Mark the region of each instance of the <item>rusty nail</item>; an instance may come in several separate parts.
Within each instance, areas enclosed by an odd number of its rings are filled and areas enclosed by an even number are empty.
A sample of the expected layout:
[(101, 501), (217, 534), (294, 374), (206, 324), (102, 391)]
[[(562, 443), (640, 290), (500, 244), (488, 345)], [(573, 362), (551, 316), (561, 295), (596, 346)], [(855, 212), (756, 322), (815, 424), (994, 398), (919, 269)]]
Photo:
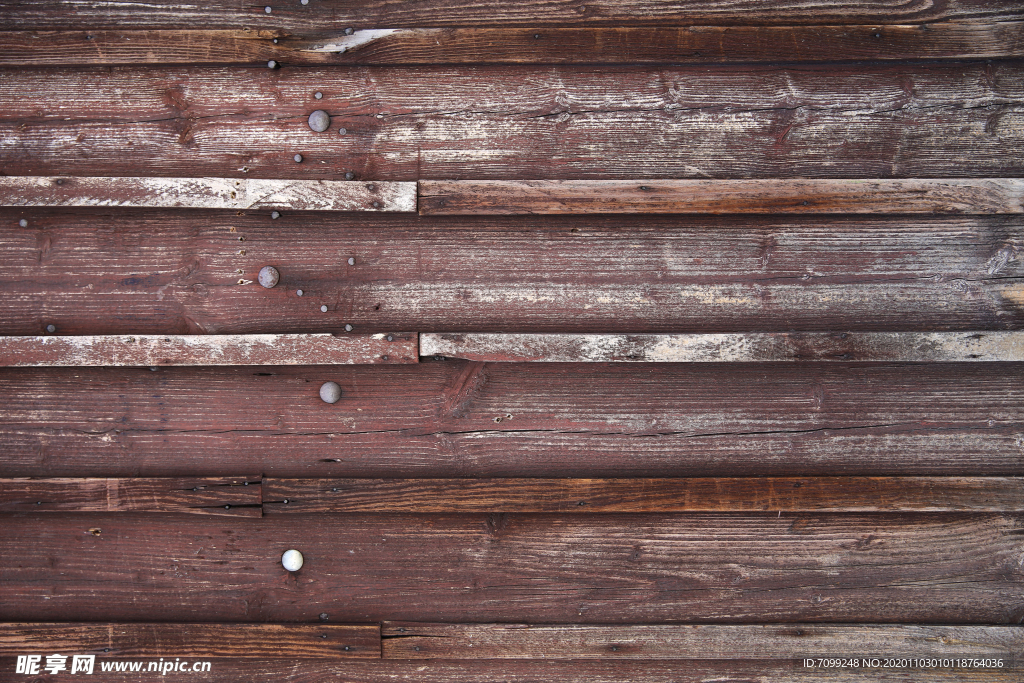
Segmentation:
[(344, 135), (348, 132), (346, 128), (343, 127), (339, 129), (339, 135)]
[(314, 98), (318, 100), (323, 98), (323, 93), (318, 91), (314, 93)]
[(270, 14), (272, 11), (272, 7), (270, 6), (265, 6), (264, 11), (266, 12), (264, 13)]
[(258, 278), (259, 284), (265, 288), (273, 288), (279, 283), (279, 272), (274, 266), (265, 266), (259, 271)]
[(277, 211), (272, 211), (270, 215), (272, 219), (278, 219), (281, 217), (281, 213)]
[(269, 60), (267, 63), (267, 67), (270, 69), (277, 69), (279, 65), (275, 60)]
[(21, 219), (19, 222), (19, 226), (23, 228), (28, 227), (28, 221), (25, 219)]
[(330, 381), (332, 382), (326, 382), (321, 386), (319, 391), (321, 399), (325, 402), (332, 404), (337, 402), (340, 400), (342, 393), (341, 387), (336, 382)]
[(348, 260), (348, 265), (352, 266), (355, 265), (355, 259), (350, 257)]
[(388, 342), (392, 342), (394, 339), (395, 338), (391, 335), (387, 335), (386, 339), (387, 339)]
[(311, 130), (315, 132), (323, 132), (329, 129), (330, 123), (330, 118), (327, 112), (323, 110), (315, 110), (308, 116), (308, 124)]
[(320, 309), (322, 313), (326, 313), (328, 310), (328, 309), (327, 305), (322, 305), (320, 308)]
[(350, 332), (353, 330), (353, 326), (350, 324), (346, 324), (344, 329), (346, 330), (344, 331)]
[(292, 572), (298, 571), (303, 566), (303, 557), (299, 550), (289, 549), (282, 556), (281, 562), (283, 566), (287, 571)]
[(293, 159), (296, 163), (300, 163), (304, 160), (301, 154), (295, 154), (293, 158)]
[(297, 291), (296, 289), (296, 294), (298, 297), (302, 297), (304, 293), (302, 289), (298, 289)]
[(55, 325), (49, 323), (46, 327), (46, 331), (49, 333), (53, 333), (57, 330), (56, 329)]
[(345, 35), (351, 35), (354, 33), (354, 29), (350, 27), (345, 29), (344, 32)]

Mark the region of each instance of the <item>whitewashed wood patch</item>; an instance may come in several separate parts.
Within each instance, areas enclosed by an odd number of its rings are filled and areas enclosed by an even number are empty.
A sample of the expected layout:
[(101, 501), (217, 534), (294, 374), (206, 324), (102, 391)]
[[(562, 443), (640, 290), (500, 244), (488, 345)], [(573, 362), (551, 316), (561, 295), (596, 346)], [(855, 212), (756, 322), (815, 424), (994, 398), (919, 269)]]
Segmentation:
[(0, 337), (0, 366), (15, 367), (40, 366), (167, 366), (257, 365), (399, 364), (418, 362), (415, 333), (407, 333), (335, 336), (329, 333), (308, 334), (181, 335), (40, 336)]
[(911, 362), (1024, 361), (1024, 331), (981, 332), (880, 332), (676, 334), (508, 334), (486, 333), (424, 333), (420, 335), (420, 355), (441, 356), (480, 361), (603, 362), (742, 362), (805, 361), (888, 361)]
[(56, 206), (225, 209), (275, 209), (326, 211), (367, 211), (416, 212), (417, 187), (415, 182), (383, 182), (195, 177), (86, 177), (0, 176), (0, 206)]

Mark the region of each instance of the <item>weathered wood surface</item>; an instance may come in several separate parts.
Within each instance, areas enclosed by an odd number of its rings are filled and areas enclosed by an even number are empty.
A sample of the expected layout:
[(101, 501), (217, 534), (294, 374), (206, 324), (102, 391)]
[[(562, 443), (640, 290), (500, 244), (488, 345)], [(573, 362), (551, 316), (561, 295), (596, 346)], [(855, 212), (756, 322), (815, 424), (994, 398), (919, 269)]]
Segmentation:
[[(722, 333), (726, 332), (1011, 330), (1024, 328), (1024, 233), (1019, 220), (1011, 217), (857, 218), (765, 218), (755, 224), (744, 218), (663, 216), (436, 217), (390, 214), (285, 213), (276, 221), (266, 212), (238, 216), (206, 211), (0, 209), (0, 245), (1, 329), (11, 335), (42, 335), (52, 323), (58, 335), (288, 333), (339, 332), (349, 323), (357, 333), (415, 330), (434, 332)], [(280, 283), (269, 291), (252, 282), (268, 263), (280, 271)]]
[(38, 479), (34, 478), (0, 479), (0, 512), (150, 512), (262, 517), (261, 476), (246, 477), (190, 478), (62, 478)]
[(402, 333), (362, 335), (335, 335), (328, 333), (309, 334), (80, 336), (0, 337), (0, 366), (202, 366), (235, 365), (326, 365), (418, 362), (418, 346), (416, 333)]
[(62, 652), (97, 655), (97, 659), (111, 657), (226, 657), (336, 659), (346, 658), (375, 659), (380, 658), (380, 627), (376, 624), (286, 624), (129, 623), (0, 623), (0, 654), (8, 656), (25, 654)]
[[(1021, 365), (1004, 363), (904, 365), (786, 364), (493, 364), (447, 361), (404, 365), (252, 368), (75, 368), (9, 368), (0, 373), (2, 476), (216, 476), (258, 471), (272, 477), (668, 477), (864, 475), (1018, 476), (1024, 474), (1024, 388)], [(324, 381), (337, 381), (344, 392), (341, 401), (329, 406), (317, 394)]]
[[(897, 514), (789, 515), (763, 514), (598, 515), (567, 518), (563, 515), (369, 515), (269, 516), (259, 519), (86, 513), (6, 516), (0, 532), (3, 548), (17, 548), (17, 558), (0, 568), (0, 620), (148, 621), (157, 610), (163, 621), (315, 621), (326, 612), (331, 623), (399, 621), (491, 622), (515, 616), (528, 623), (653, 624), (671, 622), (882, 622), (1017, 625), (1024, 613), (1021, 589), (1022, 517), (1018, 514)], [(282, 551), (299, 549), (306, 560), (300, 572), (288, 573), (281, 566)]]
[(736, 334), (646, 335), (451, 333), (425, 333), (420, 335), (420, 353), (424, 356), (439, 356), (490, 362), (729, 362), (860, 361), (938, 362), (1024, 361), (1024, 332), (942, 332), (920, 333), (898, 332), (840, 333), (758, 333)]
[(1016, 659), (1024, 649), (1024, 627), (1013, 626), (826, 625), (804, 624), (768, 625), (641, 625), (617, 626), (502, 624), (436, 624), (389, 622), (382, 625), (382, 652), (385, 659), (578, 659), (603, 658), (652, 659), (773, 659), (894, 657), (983, 658), (1003, 659), (1006, 668), (1016, 667)]
[[(605, 67), (525, 66), (236, 69), (207, 67), (139, 67), (63, 69), (58, 74), (30, 69), (7, 71), (0, 80), (0, 163), (8, 175), (165, 176), (337, 179), (351, 171), (358, 180), (485, 179), (665, 179), (1018, 177), (1024, 173), (1024, 132), (1020, 112), (1024, 99), (1024, 64), (1005, 62), (960, 64), (866, 65)], [(327, 133), (312, 133), (306, 119), (316, 109), (326, 110), (333, 119)]]
[(704, 2), (661, 2), (657, 0), (598, 0), (582, 5), (572, 0), (532, 0), (498, 5), (487, 0), (431, 0), (397, 3), (382, 1), (329, 0), (304, 6), (298, 3), (272, 5), (268, 14), (261, 3), (240, 4), (231, 0), (221, 0), (185, 5), (173, 0), (155, 0), (144, 5), (128, 0), (115, 0), (98, 5), (87, 0), (68, 0), (57, 7), (45, 0), (6, 0), (0, 4), (0, 28), (20, 28), (221, 27), (255, 26), (271, 28), (321, 29), (326, 25), (362, 28), (444, 26), (632, 25), (677, 23), (688, 24), (731, 24), (910, 23), (940, 22), (955, 19), (985, 20), (1018, 19), (1024, 14), (1014, 0), (961, 0), (957, 3), (889, 0), (852, 0), (845, 2), (787, 0), (783, 2), (760, 0), (739, 3), (728, 0), (708, 0)]
[(757, 180), (581, 181), (502, 181), (442, 180), (424, 181), (419, 184), (420, 214), (508, 214), (658, 213), (851, 214), (1018, 214), (1024, 212), (1024, 180), (1004, 178), (979, 180), (938, 179), (928, 180)]
[(277, 209), (336, 211), (384, 211), (407, 212), (416, 210), (416, 183), (280, 180), (232, 178), (85, 177), (0, 176), (0, 206), (140, 207), (157, 208), (229, 209)]
[(104, 30), (0, 31), (0, 66), (126, 65), (139, 63), (205, 65), (264, 64), (271, 59), (290, 66), (317, 64), (371, 65), (525, 63), (551, 64), (788, 62), (801, 61), (961, 59), (1024, 57), (1024, 21), (954, 21), (927, 25), (689, 26), (574, 28), (448, 28), (374, 29), (294, 34), (278, 29)]
[(799, 512), (960, 511), (1024, 511), (1024, 477), (1007, 477), (768, 477), (764, 478), (612, 479), (533, 479), (513, 478), (461, 479), (263, 479), (264, 513), (386, 512), (453, 513), (501, 512), (572, 513), (726, 512), (775, 511)]
[[(873, 668), (804, 667), (781, 661), (673, 660), (580, 660), (576, 661), (542, 660), (394, 660), (374, 661), (344, 660), (336, 662), (326, 660), (214, 659), (209, 672), (202, 674), (202, 681), (230, 683), (252, 679), (254, 670), (268, 680), (296, 683), (336, 683), (340, 680), (355, 683), (707, 683), (719, 681), (769, 681), (773, 683), (905, 683), (909, 680), (919, 683), (1019, 683), (1020, 671), (1015, 669), (947, 668)], [(31, 680), (12, 673), (15, 669), (15, 657), (0, 657), (0, 681)], [(101, 659), (97, 658), (96, 670), (89, 681), (125, 681), (127, 674), (99, 673)]]

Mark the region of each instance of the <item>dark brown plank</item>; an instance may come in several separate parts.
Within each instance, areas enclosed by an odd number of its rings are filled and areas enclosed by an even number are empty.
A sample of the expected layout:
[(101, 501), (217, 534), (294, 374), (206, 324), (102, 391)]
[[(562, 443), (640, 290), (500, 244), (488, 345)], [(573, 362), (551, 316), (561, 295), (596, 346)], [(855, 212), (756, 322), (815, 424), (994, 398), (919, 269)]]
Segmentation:
[[(707, 683), (711, 681), (769, 681), (773, 683), (906, 683), (909, 676), (916, 683), (1019, 683), (1020, 670), (1005, 667), (1000, 669), (967, 667), (951, 668), (874, 667), (842, 668), (822, 665), (805, 667), (802, 662), (699, 660), (579, 660), (575, 661), (485, 660), (420, 660), (352, 661), (257, 659), (212, 659), (210, 671), (201, 675), (187, 674), (190, 678), (213, 682), (235, 683), (252, 678), (254, 670), (269, 680), (297, 683), (336, 683), (340, 680), (350, 683)], [(29, 680), (22, 674), (15, 675), (16, 657), (0, 657), (0, 682)], [(125, 681), (128, 673), (101, 673), (101, 664), (117, 661), (97, 657), (94, 673), (90, 681)], [(151, 679), (154, 674), (142, 674), (138, 680)]]
[(782, 2), (759, 0), (739, 3), (722, 0), (695, 2), (644, 0), (595, 0), (584, 5), (570, 0), (533, 0), (498, 5), (486, 0), (425, 0), (397, 3), (384, 1), (327, 0), (303, 6), (297, 2), (272, 5), (268, 14), (261, 3), (241, 4), (228, 0), (215, 0), (187, 6), (171, 0), (156, 0), (143, 5), (127, 0), (115, 0), (99, 6), (85, 0), (70, 0), (57, 7), (43, 0), (8, 0), (0, 4), (3, 28), (208, 27), (322, 28), (327, 26), (367, 28), (442, 26), (493, 26), (662, 24), (672, 22), (687, 24), (722, 24), (919, 23), (959, 19), (986, 20), (1022, 17), (1021, 8), (1012, 0), (960, 0), (956, 3), (888, 0), (853, 0), (842, 2), (786, 0)]
[[(255, 470), (272, 477), (567, 477), (574, 478), (864, 475), (1022, 476), (1021, 446), (1024, 429), (1024, 365), (1001, 363), (908, 365), (664, 364), (489, 364), (448, 361), (406, 365), (256, 368), (74, 368), (11, 368), (0, 372), (2, 476), (215, 476)], [(344, 392), (338, 404), (324, 404), (317, 392), (324, 381), (337, 381)]]
[(380, 657), (380, 631), (378, 625), (294, 624), (282, 625), (268, 624), (142, 623), (0, 623), (0, 651), (3, 655), (48, 654), (61, 651), (95, 655), (99, 658), (112, 657), (226, 657), (336, 659), (347, 658), (376, 659)]
[[(11, 70), (0, 81), (0, 134), (5, 140), (0, 163), (8, 175), (163, 176), (340, 179), (350, 171), (359, 180), (482, 179), (670, 179), (1016, 177), (1024, 174), (1024, 129), (1017, 124), (1017, 109), (1024, 105), (1024, 64), (1011, 62), (890, 65), (603, 67), (515, 66), (449, 67), (261, 68), (147, 67)], [(311, 112), (322, 108), (333, 119), (326, 133), (313, 133), (306, 122)]]
[[(996, 330), (1024, 328), (1024, 237), (1019, 220), (1008, 217), (827, 219), (804, 217), (760, 219), (667, 216), (435, 217), (286, 213), (276, 221), (266, 212), (238, 216), (199, 211), (0, 209), (0, 288), (0, 326), (5, 334), (42, 335), (53, 324), (57, 335), (220, 334), (342, 332), (349, 323), (358, 333), (410, 330), (433, 332), (671, 333)], [(280, 283), (269, 291), (254, 281), (267, 264), (279, 269)]]
[[(323, 515), (258, 519), (85, 513), (70, 515), (8, 515), (0, 529), (2, 547), (19, 549), (0, 562), (0, 618), (7, 620), (137, 621), (151, 619), (158, 609), (162, 621), (216, 621), (316, 622), (324, 612), (331, 623), (399, 621), (492, 622), (516, 614), (525, 622), (603, 624), (817, 622), (1017, 625), (1024, 614), (1021, 586), (1022, 518), (1020, 514), (956, 514), (784, 515), (769, 514), (591, 515)], [(290, 547), (301, 551), (306, 561), (301, 570), (290, 574), (281, 567), (281, 553)]]
[(281, 30), (65, 30), (0, 32), (0, 66), (122, 65), (139, 63), (204, 65), (263, 64), (272, 59), (288, 65), (345, 64), (376, 65), (522, 63), (567, 64), (628, 63), (706, 63), (803, 61), (1004, 58), (1024, 56), (1024, 21), (955, 21), (926, 25), (721, 26), (565, 28), (441, 28), (381, 29), (294, 34)]
[(709, 362), (888, 361), (911, 362), (1024, 362), (1024, 332), (978, 332), (772, 333), (665, 335), (532, 334), (482, 333), (425, 333), (420, 335), (420, 353), (424, 356), (440, 356), (487, 362)]
[(788, 478), (596, 479), (266, 479), (262, 482), (265, 513), (382, 512), (459, 513), (496, 512), (545, 512), (549, 513), (785, 511), (792, 512), (963, 511), (1024, 511), (1024, 478), (972, 477), (804, 477)]
[(260, 517), (262, 513), (261, 476), (248, 477), (190, 478), (102, 478), (0, 479), (0, 512), (108, 512), (150, 512), (204, 514)]
[(796, 624), (778, 625), (595, 626), (573, 625), (495, 624), (430, 624), (389, 621), (382, 626), (382, 651), (385, 659), (575, 659), (604, 658), (647, 659), (775, 659), (802, 660), (806, 658), (973, 658), (1001, 660), (1012, 667), (1024, 646), (1024, 626), (922, 626), (897, 624), (833, 625)]
[(397, 363), (416, 363), (419, 355), (416, 333), (403, 333), (339, 336), (323, 334), (208, 335), (176, 335), (0, 337), (0, 366), (199, 366), (222, 365), (323, 365)]
[(1008, 179), (977, 180), (936, 179), (890, 180), (755, 180), (581, 181), (516, 181), (430, 180), (419, 183), (421, 214), (485, 215), (492, 214), (664, 213), (845, 214), (1018, 214), (1024, 212), (1024, 180)]

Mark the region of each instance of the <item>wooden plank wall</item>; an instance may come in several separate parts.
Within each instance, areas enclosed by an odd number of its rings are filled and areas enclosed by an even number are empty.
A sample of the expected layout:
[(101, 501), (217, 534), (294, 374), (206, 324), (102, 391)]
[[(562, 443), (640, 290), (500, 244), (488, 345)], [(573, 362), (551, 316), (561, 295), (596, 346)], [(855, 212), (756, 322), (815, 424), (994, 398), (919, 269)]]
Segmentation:
[[(1013, 0), (788, 2), (600, 0), (534, 2), (289, 0), (288, 4), (0, 1), (0, 548), (0, 682), (85, 674), (112, 680), (599, 683), (710, 681), (1019, 681), (1024, 663), (1024, 12)], [(301, 551), (301, 568), (282, 566), (288, 549)]]

